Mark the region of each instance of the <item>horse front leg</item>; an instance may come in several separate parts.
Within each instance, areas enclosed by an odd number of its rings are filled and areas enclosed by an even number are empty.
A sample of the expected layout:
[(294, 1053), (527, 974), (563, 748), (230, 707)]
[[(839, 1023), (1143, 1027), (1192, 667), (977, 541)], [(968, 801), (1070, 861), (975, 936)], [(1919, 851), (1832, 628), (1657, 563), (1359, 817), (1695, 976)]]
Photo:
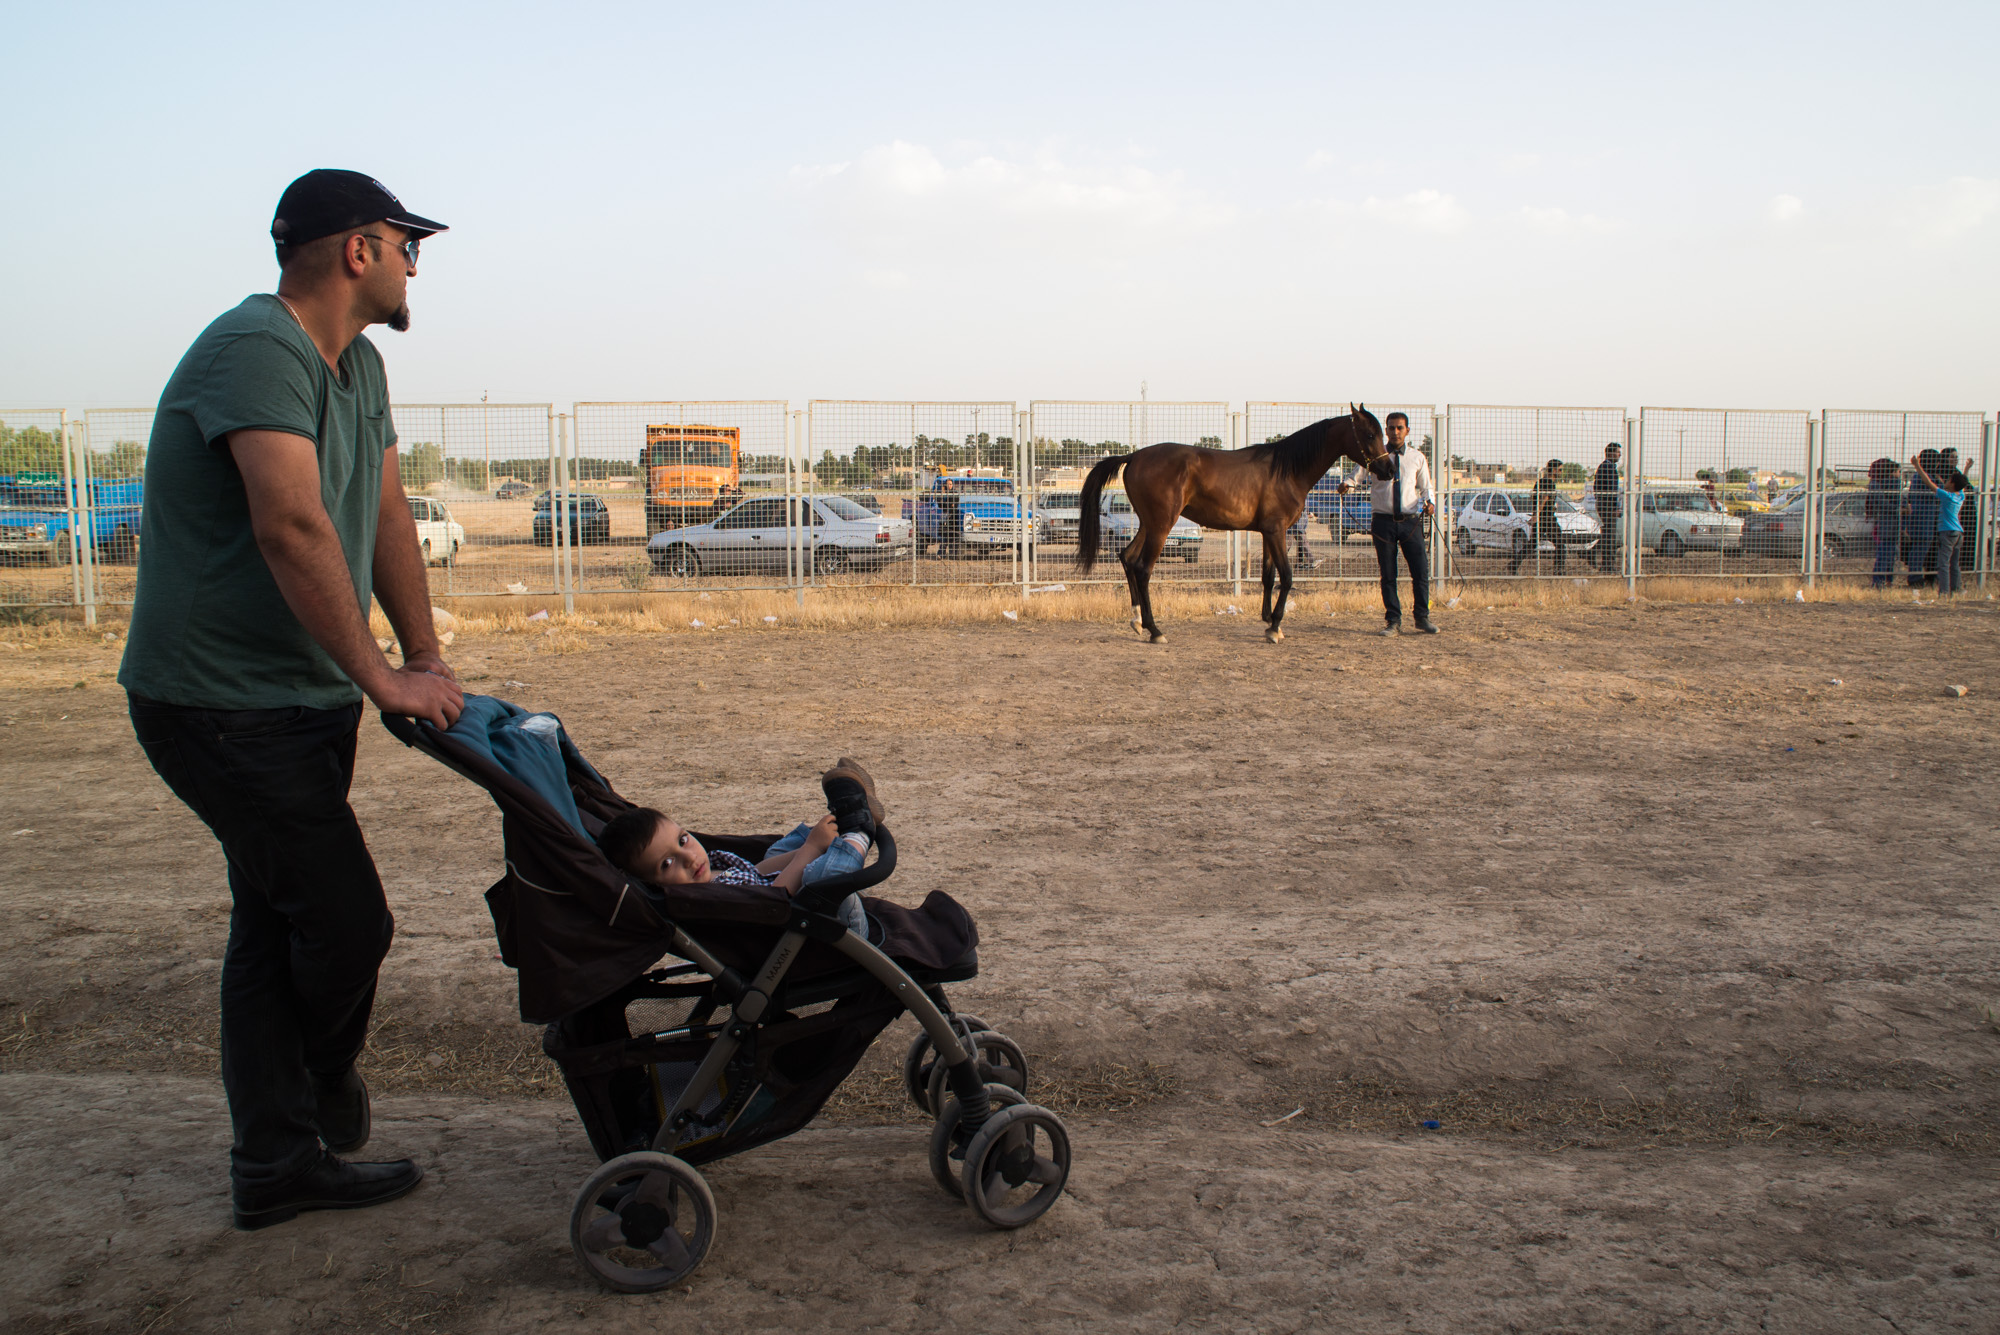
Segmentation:
[(1137, 536), (1120, 550), (1119, 559), (1127, 581), (1132, 613), (1132, 626), (1134, 630), (1143, 633), (1147, 631), (1149, 614), (1145, 609), (1147, 597), (1144, 578), (1134, 559), (1140, 548)]
[[(1272, 555), (1266, 559), (1275, 562), (1278, 580), (1278, 587), (1275, 607), (1267, 618), (1268, 625), (1266, 636), (1268, 643), (1278, 643), (1284, 638), (1281, 626), (1293, 580), (1292, 567), (1284, 540), (1284, 530), (1279, 530), (1276, 534), (1265, 534), (1266, 551)], [(1269, 567), (1267, 563), (1266, 586), (1268, 600), (1270, 583)]]
[(1276, 570), (1272, 541), (1268, 535), (1263, 536), (1263, 556), (1261, 572), (1263, 596), (1261, 618), (1268, 627), (1272, 622), (1273, 610), (1274, 582)]

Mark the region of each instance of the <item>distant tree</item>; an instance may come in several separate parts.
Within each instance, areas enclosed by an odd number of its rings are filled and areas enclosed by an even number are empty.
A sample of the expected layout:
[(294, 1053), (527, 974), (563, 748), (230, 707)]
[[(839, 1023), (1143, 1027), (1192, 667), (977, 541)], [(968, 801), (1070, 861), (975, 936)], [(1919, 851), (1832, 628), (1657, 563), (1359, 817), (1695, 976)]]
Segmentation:
[(1212, 435), (1204, 435), (1198, 439), (1197, 444), (1200, 446), (1218, 449), (1222, 447), (1222, 437)]
[(1715, 470), (1708, 468), (1700, 468), (1695, 471), (1695, 479), (1699, 481), (1715, 481)]
[(400, 480), (407, 491), (421, 490), (441, 480), (445, 474), (445, 459), (441, 446), (433, 442), (419, 442), (412, 445), (399, 462)]
[(35, 427), (12, 429), (0, 421), (0, 475), (11, 476), (26, 472), (59, 473), (63, 471), (61, 442), (58, 434)]
[(1588, 480), (1589, 475), (1587, 470), (1583, 464), (1575, 462), (1565, 462), (1558, 471), (1558, 481), (1565, 483), (1582, 483)]
[(90, 470), (95, 477), (105, 479), (129, 479), (143, 476), (146, 451), (144, 446), (137, 441), (121, 440), (113, 443), (110, 450), (91, 459)]
[(1729, 469), (1726, 481), (1731, 485), (1748, 484), (1754, 480), (1750, 470), (1741, 467)]

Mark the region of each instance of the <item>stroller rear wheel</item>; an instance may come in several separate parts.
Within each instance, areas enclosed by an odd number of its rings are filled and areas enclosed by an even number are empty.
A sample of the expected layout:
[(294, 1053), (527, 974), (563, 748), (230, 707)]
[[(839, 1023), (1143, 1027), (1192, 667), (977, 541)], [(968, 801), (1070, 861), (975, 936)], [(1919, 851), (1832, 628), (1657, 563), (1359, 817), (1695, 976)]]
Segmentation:
[(1036, 1105), (1022, 1104), (998, 1110), (974, 1135), (965, 1151), (961, 1185), (966, 1199), (980, 1217), (995, 1228), (1019, 1228), (1046, 1213), (1064, 1189), (1070, 1167), (1070, 1146), (1066, 1127), (1056, 1114)]
[(716, 1211), (713, 1196), (699, 1172), (677, 1157), (654, 1151), (628, 1153), (606, 1162), (585, 1181), (573, 1206), (570, 1232), (573, 1249), (587, 1271), (607, 1288), (628, 1293), (656, 1292), (688, 1278), (700, 1264), (713, 1242)]
[[(977, 1070), (982, 1081), (1006, 1085), (1025, 1097), (1028, 1091), (1028, 1062), (1020, 1045), (1010, 1038), (996, 1031), (986, 1030), (970, 1034), (966, 1039), (977, 1060)], [(942, 1108), (946, 1095), (946, 1084), (949, 1068), (941, 1061), (932, 1061), (928, 1085), (926, 1111)]]
[[(933, 1129), (929, 1150), (929, 1163), (934, 1180), (946, 1194), (956, 1200), (963, 1200), (962, 1165), (968, 1143), (974, 1136), (961, 1131), (960, 1104), (955, 1097), (947, 1096)], [(1025, 1103), (1025, 1097), (1007, 1086), (995, 1083), (987, 1086), (996, 1114), (1000, 1110)]]
[[(930, 1097), (932, 1075), (938, 1064), (928, 1033), (920, 1028), (906, 1053), (903, 1068), (905, 1088), (914, 1105), (925, 1114), (935, 1117), (938, 1105)], [(990, 1028), (981, 1018), (967, 1014), (955, 1014), (949, 1020), (964, 1040), (973, 1034)]]

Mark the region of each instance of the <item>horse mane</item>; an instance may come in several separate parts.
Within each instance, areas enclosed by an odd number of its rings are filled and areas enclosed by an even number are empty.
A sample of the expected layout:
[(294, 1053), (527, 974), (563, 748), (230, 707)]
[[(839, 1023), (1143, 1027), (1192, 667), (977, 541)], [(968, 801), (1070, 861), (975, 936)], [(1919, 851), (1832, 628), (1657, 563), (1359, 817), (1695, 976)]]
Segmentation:
[(1320, 420), (1278, 440), (1251, 445), (1246, 452), (1254, 457), (1270, 459), (1275, 473), (1308, 487), (1326, 473), (1339, 456), (1322, 461), (1323, 450), (1336, 425), (1344, 425), (1354, 419), (1344, 416)]

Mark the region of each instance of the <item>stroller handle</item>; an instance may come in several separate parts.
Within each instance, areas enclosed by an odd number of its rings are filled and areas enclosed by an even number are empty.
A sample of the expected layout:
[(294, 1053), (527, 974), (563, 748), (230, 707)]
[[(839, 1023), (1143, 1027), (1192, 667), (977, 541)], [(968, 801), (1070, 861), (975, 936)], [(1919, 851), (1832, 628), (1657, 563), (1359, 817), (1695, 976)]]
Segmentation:
[(852, 873), (819, 881), (803, 887), (793, 898), (793, 904), (807, 912), (828, 915), (850, 894), (865, 891), (888, 879), (896, 868), (897, 852), (894, 837), (885, 825), (878, 825), (875, 834), (875, 843), (880, 857), (874, 864)]

